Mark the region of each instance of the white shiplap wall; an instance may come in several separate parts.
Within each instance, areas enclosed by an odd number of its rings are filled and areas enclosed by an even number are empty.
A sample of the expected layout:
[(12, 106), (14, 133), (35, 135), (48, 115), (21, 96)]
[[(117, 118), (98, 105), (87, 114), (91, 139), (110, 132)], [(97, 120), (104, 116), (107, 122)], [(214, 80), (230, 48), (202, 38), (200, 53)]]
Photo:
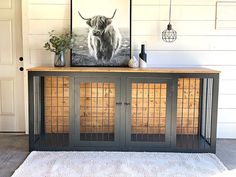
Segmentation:
[[(132, 5), (132, 42), (133, 54), (137, 56), (139, 52), (140, 43), (146, 44), (148, 59), (148, 65), (162, 67), (178, 67), (183, 66), (187, 67), (196, 66), (204, 66), (222, 71), (220, 82), (219, 113), (218, 124), (218, 138), (236, 138), (236, 47), (235, 43), (236, 39), (236, 3), (226, 4), (221, 4), (218, 8), (218, 17), (217, 24), (219, 25), (215, 30), (216, 0), (172, 0), (173, 4), (172, 11), (172, 23), (173, 27), (178, 33), (178, 38), (176, 42), (172, 43), (164, 43), (161, 39), (161, 32), (165, 29), (168, 22), (168, 12), (169, 0), (133, 0)], [(53, 65), (53, 55), (41, 48), (48, 37), (48, 31), (54, 29), (60, 32), (65, 28), (69, 28), (70, 22), (70, 0), (23, 0), (23, 26), (25, 67), (29, 67), (39, 65)]]

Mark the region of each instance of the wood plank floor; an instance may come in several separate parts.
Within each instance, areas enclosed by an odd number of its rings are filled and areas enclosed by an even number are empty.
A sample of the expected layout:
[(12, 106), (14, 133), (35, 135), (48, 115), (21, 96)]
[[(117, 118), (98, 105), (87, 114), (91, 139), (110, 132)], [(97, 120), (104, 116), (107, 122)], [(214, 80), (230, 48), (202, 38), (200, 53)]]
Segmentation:
[[(29, 154), (28, 149), (28, 136), (24, 135), (18, 135), (0, 134), (0, 177), (10, 177), (13, 173), (20, 165), (28, 155)], [(218, 140), (217, 141), (217, 150), (216, 154), (225, 165), (228, 169), (236, 169), (236, 140), (230, 140), (220, 139)]]
[(217, 156), (224, 164), (229, 170), (234, 169), (236, 169), (236, 139), (232, 140), (224, 139), (218, 139), (217, 141), (217, 145), (216, 154)]
[(10, 177), (18, 166), (23, 162), (29, 153), (28, 150), (28, 136), (24, 135), (12, 135), (0, 134), (0, 177)]

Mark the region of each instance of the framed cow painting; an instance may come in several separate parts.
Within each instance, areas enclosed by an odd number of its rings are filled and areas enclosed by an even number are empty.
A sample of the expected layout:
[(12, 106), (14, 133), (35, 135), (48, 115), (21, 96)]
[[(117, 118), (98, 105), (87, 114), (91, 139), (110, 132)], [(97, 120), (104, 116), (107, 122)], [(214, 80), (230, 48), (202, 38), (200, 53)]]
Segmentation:
[(71, 31), (77, 34), (76, 41), (75, 45), (71, 51), (71, 66), (128, 66), (128, 62), (130, 58), (131, 54), (131, 0), (71, 0)]

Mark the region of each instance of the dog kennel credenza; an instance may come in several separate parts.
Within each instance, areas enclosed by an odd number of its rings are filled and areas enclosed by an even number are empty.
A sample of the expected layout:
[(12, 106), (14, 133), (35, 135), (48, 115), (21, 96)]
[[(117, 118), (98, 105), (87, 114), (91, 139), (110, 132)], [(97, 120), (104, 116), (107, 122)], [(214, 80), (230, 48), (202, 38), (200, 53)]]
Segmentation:
[(37, 67), (28, 69), (29, 99), (29, 150), (86, 150), (141, 151), (204, 152), (215, 152), (216, 144), (216, 136), (219, 80), (219, 72), (217, 71), (204, 68), (157, 68), (135, 69), (130, 68), (76, 67), (65, 67), (61, 68), (53, 67)]

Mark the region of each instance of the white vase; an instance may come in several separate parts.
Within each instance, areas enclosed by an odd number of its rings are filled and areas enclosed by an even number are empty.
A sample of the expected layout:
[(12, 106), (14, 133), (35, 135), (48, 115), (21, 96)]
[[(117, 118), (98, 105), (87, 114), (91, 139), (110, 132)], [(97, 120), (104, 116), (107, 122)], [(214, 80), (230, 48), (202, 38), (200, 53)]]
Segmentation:
[(147, 67), (147, 63), (141, 58), (139, 58), (139, 64), (140, 68), (146, 68)]
[(139, 67), (139, 60), (134, 56), (129, 60), (128, 65), (128, 66), (132, 68), (136, 68)]

